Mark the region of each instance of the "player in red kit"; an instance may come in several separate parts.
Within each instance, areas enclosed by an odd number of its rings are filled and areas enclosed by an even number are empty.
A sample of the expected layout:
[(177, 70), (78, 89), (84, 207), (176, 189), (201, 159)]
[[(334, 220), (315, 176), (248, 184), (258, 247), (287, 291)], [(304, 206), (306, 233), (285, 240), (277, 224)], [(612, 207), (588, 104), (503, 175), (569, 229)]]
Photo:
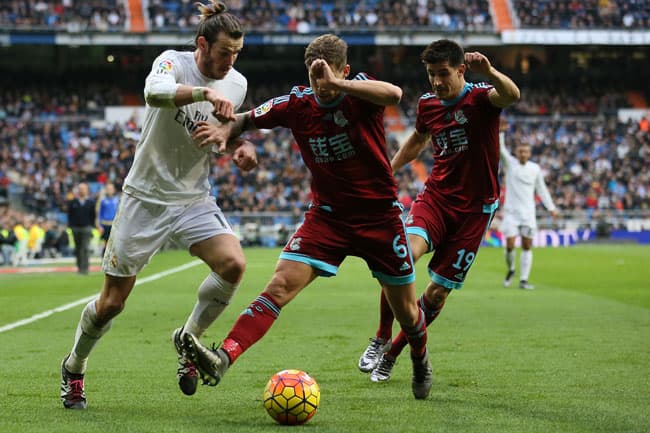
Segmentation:
[(373, 276), (379, 280), (410, 345), (413, 364), (412, 390), (416, 398), (427, 398), (431, 387), (431, 370), (426, 349), (426, 328), (423, 314), (417, 304), (414, 269), (397, 198), (397, 188), (386, 151), (383, 121), (384, 106), (398, 103), (402, 95), (401, 89), (389, 83), (375, 80), (360, 72), (351, 80), (346, 79), (350, 71), (347, 61), (347, 44), (336, 35), (322, 35), (311, 42), (305, 52), (305, 63), (309, 72), (310, 87), (295, 86), (289, 94), (271, 99), (250, 112), (238, 115), (237, 121), (222, 128), (221, 134), (205, 133), (202, 145), (217, 143), (220, 147), (246, 130), (261, 128), (285, 127), (290, 129), (299, 147), (304, 162), (312, 174), (311, 186), (313, 199), (304, 221), (282, 251), (273, 276), (265, 289), (239, 317), (219, 349), (209, 351), (193, 335), (186, 333), (183, 340), (188, 356), (195, 361), (205, 382), (215, 386), (229, 367), (246, 350), (265, 334), (277, 318), (281, 309), (318, 276), (334, 276), (346, 255), (359, 256), (367, 262)]
[[(416, 158), (431, 139), (433, 147), (434, 165), (423, 190), (418, 196), (407, 218), (407, 232), (415, 262), (426, 253), (435, 251), (428, 265), (428, 272), (431, 280), (418, 302), (428, 325), (437, 317), (452, 289), (460, 289), (475, 258), (483, 237), (498, 206), (499, 188), (498, 180), (499, 154), (499, 120), (501, 109), (510, 105), (519, 99), (519, 90), (512, 80), (495, 69), (484, 55), (478, 52), (464, 53), (463, 48), (451, 40), (439, 40), (430, 44), (421, 55), (433, 91), (419, 98), (415, 129), (392, 159), (391, 165), (394, 171)], [(382, 291), (380, 303), (380, 323), (376, 334), (359, 360), (359, 370), (370, 373), (371, 381), (378, 382), (388, 380), (397, 357), (405, 345), (405, 338), (401, 333), (391, 342), (393, 314)], [(490, 78), (491, 85), (467, 83), (464, 77), (466, 68)]]

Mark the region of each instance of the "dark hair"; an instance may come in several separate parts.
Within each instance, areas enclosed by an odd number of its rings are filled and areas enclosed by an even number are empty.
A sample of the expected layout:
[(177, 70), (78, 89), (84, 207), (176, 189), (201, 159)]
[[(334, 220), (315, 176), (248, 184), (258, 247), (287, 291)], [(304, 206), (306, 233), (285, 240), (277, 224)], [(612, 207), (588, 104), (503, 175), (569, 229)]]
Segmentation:
[(232, 14), (228, 12), (225, 4), (217, 0), (209, 0), (210, 4), (205, 4), (197, 2), (195, 4), (200, 12), (200, 21), (195, 38), (195, 44), (199, 37), (203, 36), (210, 45), (216, 40), (220, 32), (224, 32), (230, 37), (234, 39), (238, 39), (242, 37), (244, 33), (242, 26), (238, 18)]
[(333, 34), (324, 34), (313, 40), (307, 47), (304, 56), (305, 64), (308, 68), (315, 59), (324, 59), (329, 65), (334, 67), (339, 70), (342, 70), (347, 63), (347, 55), (348, 45), (344, 40)]
[(422, 52), (420, 58), (423, 63), (433, 64), (447, 61), (451, 67), (456, 67), (464, 63), (464, 50), (459, 44), (451, 40), (446, 39), (442, 39), (433, 42), (426, 47)]

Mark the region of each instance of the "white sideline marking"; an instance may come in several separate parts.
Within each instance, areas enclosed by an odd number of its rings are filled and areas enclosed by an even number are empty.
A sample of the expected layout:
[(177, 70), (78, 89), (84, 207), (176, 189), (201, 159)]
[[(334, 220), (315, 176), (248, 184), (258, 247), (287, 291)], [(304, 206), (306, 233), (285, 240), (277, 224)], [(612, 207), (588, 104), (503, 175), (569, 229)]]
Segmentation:
[[(0, 327), (0, 333), (8, 331), (37, 321), (50, 316), (56, 313), (68, 310), (82, 304), (87, 303), (96, 298), (99, 295), (96, 294), (83, 298), (34, 315), (28, 318), (17, 321)], [(204, 262), (200, 260), (195, 260), (186, 264), (137, 280), (135, 286), (157, 280), (166, 276), (188, 269)]]

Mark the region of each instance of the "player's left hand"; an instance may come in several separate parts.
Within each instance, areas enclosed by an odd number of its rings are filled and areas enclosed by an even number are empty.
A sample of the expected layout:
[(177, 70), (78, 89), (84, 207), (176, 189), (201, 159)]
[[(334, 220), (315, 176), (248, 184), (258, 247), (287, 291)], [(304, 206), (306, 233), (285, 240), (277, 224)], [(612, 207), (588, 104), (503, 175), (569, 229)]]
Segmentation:
[(233, 153), (232, 159), (236, 166), (242, 170), (247, 171), (254, 169), (258, 164), (255, 147), (255, 145), (249, 141), (245, 140), (241, 140), (241, 144), (237, 147)]
[(559, 212), (556, 210), (554, 210), (549, 212), (552, 218), (553, 219), (555, 220), (559, 218), (560, 216)]
[(227, 143), (230, 133), (230, 127), (226, 125), (216, 125), (203, 121), (197, 122), (197, 124), (192, 136), (200, 149), (210, 145), (215, 145), (219, 152), (225, 152)]
[(466, 52), (464, 59), (465, 63), (470, 70), (477, 73), (481, 74), (486, 75), (488, 74), (492, 66), (490, 62), (487, 57), (479, 52)]

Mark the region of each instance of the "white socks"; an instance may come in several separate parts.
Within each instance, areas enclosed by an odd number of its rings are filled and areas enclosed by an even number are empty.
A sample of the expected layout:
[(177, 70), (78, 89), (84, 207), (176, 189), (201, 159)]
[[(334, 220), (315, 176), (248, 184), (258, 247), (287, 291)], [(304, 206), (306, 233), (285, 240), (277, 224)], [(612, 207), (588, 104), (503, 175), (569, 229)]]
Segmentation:
[(95, 326), (97, 319), (96, 315), (95, 298), (86, 305), (82, 312), (80, 320), (76, 331), (74, 344), (69, 357), (64, 365), (70, 373), (83, 374), (86, 369), (88, 355), (99, 340), (111, 327), (112, 320), (102, 327)]
[(520, 280), (524, 281), (528, 280), (532, 265), (533, 257), (532, 250), (522, 250), (520, 257), (520, 264), (521, 268), (520, 273)]
[(200, 286), (198, 292), (198, 300), (193, 310), (184, 327), (184, 332), (188, 332), (198, 338), (202, 335), (205, 331), (217, 318), (223, 311), (230, 302), (238, 286), (228, 282), (212, 271), (205, 279)]

